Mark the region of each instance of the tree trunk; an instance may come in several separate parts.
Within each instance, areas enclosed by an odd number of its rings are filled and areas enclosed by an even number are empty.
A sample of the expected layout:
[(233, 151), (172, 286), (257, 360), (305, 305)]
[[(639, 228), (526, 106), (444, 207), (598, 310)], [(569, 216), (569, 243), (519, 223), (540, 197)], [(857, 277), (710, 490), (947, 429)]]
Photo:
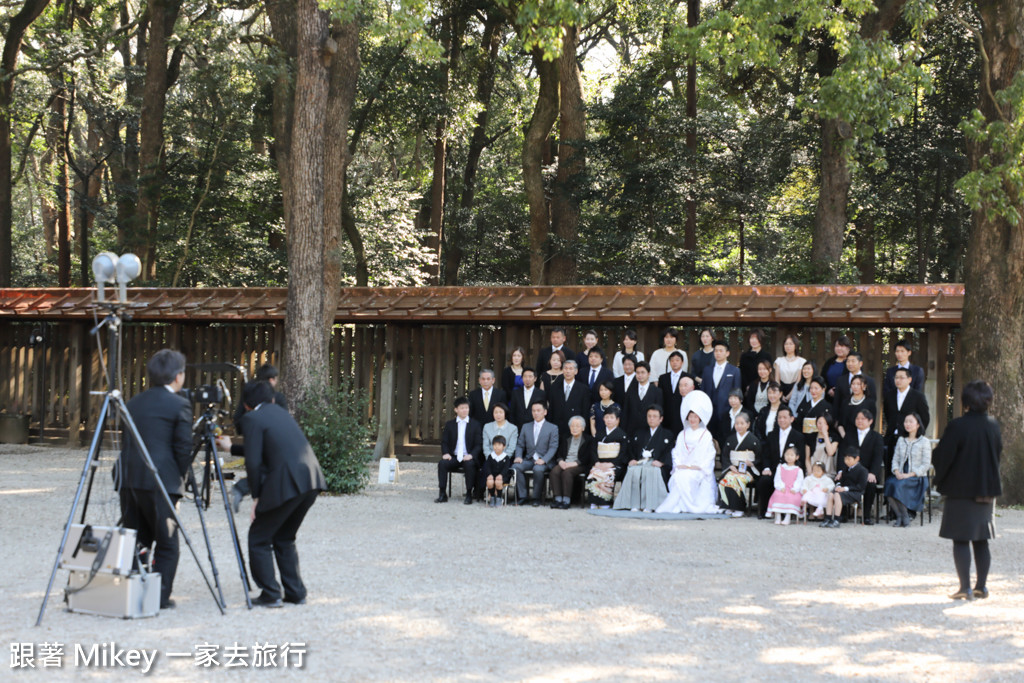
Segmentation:
[[(687, 65), (686, 96), (686, 108), (687, 124), (685, 141), (691, 169), (690, 176), (690, 187), (685, 204), (684, 248), (687, 252), (684, 257), (685, 273), (691, 282), (696, 272), (697, 228), (697, 203), (694, 197), (697, 182), (695, 168), (697, 160), (697, 91), (696, 87), (697, 73), (696, 55), (689, 57)], [(700, 19), (700, 0), (687, 0), (687, 24), (690, 29), (698, 26)]]
[[(139, 163), (139, 122), (137, 117), (129, 115), (125, 119), (125, 131), (120, 153), (112, 155), (110, 162), (110, 174), (113, 181), (116, 200), (116, 219), (118, 234), (118, 246), (122, 252), (136, 248), (141, 242), (137, 236), (138, 230), (135, 220)], [(147, 51), (148, 11), (140, 17), (136, 41), (137, 48), (133, 56), (131, 49), (131, 41), (128, 37), (117, 47), (124, 65), (135, 65), (135, 69), (125, 69), (126, 106), (132, 110), (140, 106), (145, 79), (137, 73), (145, 68), (145, 56)], [(126, 2), (120, 7), (120, 25), (125, 26), (131, 22)], [(119, 137), (120, 133), (115, 129), (111, 132)]]
[(866, 216), (855, 226), (856, 260), (861, 284), (875, 284), (876, 278), (875, 224), (871, 216)]
[(548, 283), (553, 284), (575, 284), (577, 280), (577, 248), (580, 213), (579, 193), (585, 171), (586, 120), (580, 71), (577, 60), (578, 27), (565, 27), (561, 56), (558, 60), (560, 90), (558, 166), (555, 182), (551, 209), (553, 229), (558, 239), (550, 261)]
[(78, 178), (74, 187), (74, 194), (76, 207), (75, 218), (75, 233), (79, 250), (80, 272), (80, 286), (85, 287), (89, 286), (93, 277), (89, 252), (89, 242), (102, 183), (101, 140), (97, 122), (88, 116), (87, 121), (88, 130), (86, 148), (87, 152), (75, 168)]
[(524, 189), (529, 206), (530, 220), (530, 283), (536, 285), (547, 284), (547, 264), (548, 240), (550, 220), (548, 199), (544, 189), (543, 163), (548, 137), (559, 111), (559, 70), (557, 61), (544, 61), (541, 50), (535, 49), (532, 54), (533, 62), (539, 76), (539, 89), (537, 102), (525, 135), (523, 146), (523, 167)]
[[(1003, 433), (1003, 451), (1001, 465), (1003, 492), (1000, 502), (1004, 504), (1024, 503), (1024, 396), (1024, 346), (1009, 341), (1024, 338), (1024, 225), (1015, 226), (994, 211), (994, 207), (984, 205), (973, 213), (973, 228), (968, 244), (964, 279), (966, 290), (963, 319), (963, 380), (986, 379), (996, 391), (991, 413), (999, 420)], [(981, 19), (982, 40), (988, 59), (982, 66), (982, 79), (979, 109), (988, 122), (1021, 120), (1024, 111), (1005, 105), (1000, 109), (990, 95), (1006, 88), (1024, 69), (1024, 7), (1019, 0), (976, 0)], [(977, 169), (981, 160), (987, 157), (992, 168), (1004, 163), (1002, 152), (986, 144), (971, 141), (967, 147), (972, 170)], [(1024, 213), (1024, 197), (1011, 197), (1018, 213)]]
[(59, 144), (55, 151), (56, 169), (54, 191), (57, 221), (57, 270), (59, 287), (71, 287), (71, 215), (67, 149), (67, 128), (71, 125), (67, 120), (66, 103), (67, 90), (62, 90), (53, 101), (51, 112), (51, 125), (55, 126), (59, 136)]
[(341, 237), (343, 232), (351, 238), (350, 234), (344, 226), (344, 216), (346, 172), (349, 161), (348, 134), (349, 121), (356, 94), (356, 86), (360, 65), (358, 47), (359, 27), (357, 21), (342, 23), (336, 19), (332, 25), (332, 37), (337, 49), (330, 60), (330, 82), (327, 101), (325, 179), (325, 207), (324, 328), (328, 344), (335, 319), (340, 292), (341, 272)]
[(149, 7), (149, 39), (146, 57), (146, 74), (143, 88), (139, 130), (139, 165), (138, 202), (136, 208), (135, 225), (140, 231), (133, 246), (143, 253), (139, 254), (143, 262), (143, 279), (156, 280), (156, 263), (157, 225), (163, 173), (162, 163), (164, 139), (163, 134), (163, 124), (168, 86), (168, 70), (167, 65), (168, 45), (180, 8), (180, 0), (151, 0)]
[[(475, 198), (475, 181), (482, 153), (487, 144), (487, 130), (490, 114), (490, 104), (493, 91), (495, 69), (501, 42), (500, 28), (503, 23), (503, 16), (498, 12), (489, 12), (486, 18), (481, 46), (487, 53), (477, 81), (476, 100), (482, 107), (477, 115), (467, 154), (460, 205), (463, 216), (467, 219), (472, 214)], [(463, 236), (449, 231), (445, 249), (445, 261), (444, 284), (451, 286), (458, 284), (458, 273), (464, 253), (462, 245)]]
[(26, 30), (48, 5), (48, 0), (26, 0), (22, 8), (11, 20), (4, 37), (4, 46), (0, 63), (0, 287), (12, 285), (13, 271), (12, 228), (13, 218), (12, 195), (12, 169), (11, 108), (13, 103), (14, 75)]

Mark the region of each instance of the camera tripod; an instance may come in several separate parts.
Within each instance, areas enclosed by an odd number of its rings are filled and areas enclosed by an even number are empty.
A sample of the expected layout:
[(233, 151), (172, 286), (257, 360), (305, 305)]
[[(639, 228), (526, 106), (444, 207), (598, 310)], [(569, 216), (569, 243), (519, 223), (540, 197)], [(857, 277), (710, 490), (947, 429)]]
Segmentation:
[[(84, 491), (85, 499), (82, 505), (80, 523), (84, 523), (95, 474), (100, 464), (100, 456), (103, 433), (108, 417), (112, 419), (115, 427), (118, 420), (127, 428), (128, 436), (139, 450), (146, 468), (151, 472), (161, 496), (168, 508), (221, 614), (225, 614), (225, 609), (202, 565), (189, 536), (185, 530), (174, 504), (164, 485), (148, 450), (125, 403), (120, 387), (119, 366), (120, 330), (124, 316), (124, 304), (106, 303), (101, 300), (98, 304), (108, 310), (108, 315), (91, 330), (91, 334), (96, 337), (102, 363), (103, 357), (99, 334), (103, 327), (107, 328), (109, 341), (108, 360), (105, 369), (106, 392), (91, 392), (104, 395), (96, 427), (63, 533), (40, 610), (35, 625), (41, 624), (78, 508)], [(124, 469), (119, 456), (118, 469), (123, 475)], [(208, 548), (210, 542), (204, 525), (203, 530)]]
[(194, 473), (190, 467), (188, 473), (187, 487), (191, 488), (206, 540), (208, 553), (214, 579), (222, 606), (225, 604), (218, 573), (207, 533), (204, 510), (209, 508), (211, 496), (211, 483), (215, 478), (219, 486), (226, 513), (234, 551), (239, 570), (247, 607), (252, 610), (252, 604), (250, 596), (251, 587), (242, 554), (236, 525), (215, 443), (218, 412), (215, 404), (206, 404), (203, 413), (193, 428), (193, 433), (199, 436), (192, 453), (193, 462), (201, 450), (205, 452), (205, 461), (203, 469), (203, 482), (201, 486), (197, 484)]

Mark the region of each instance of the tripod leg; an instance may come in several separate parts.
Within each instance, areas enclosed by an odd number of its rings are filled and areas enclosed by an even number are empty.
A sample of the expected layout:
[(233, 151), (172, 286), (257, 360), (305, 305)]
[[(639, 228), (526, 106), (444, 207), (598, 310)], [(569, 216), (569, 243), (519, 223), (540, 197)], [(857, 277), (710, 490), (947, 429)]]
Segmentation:
[(193, 545), (181, 522), (174, 504), (167, 491), (152, 460), (151, 456), (120, 394), (118, 392), (115, 398), (117, 407), (123, 420), (142, 455), (148, 469), (153, 473), (157, 486), (172, 515), (185, 542), (196, 563), (197, 567), (218, 607), (221, 614), (225, 614), (225, 610), (201, 563)]
[(93, 460), (98, 457), (103, 427), (111, 401), (111, 395), (107, 394), (102, 405), (93, 439), (91, 444), (64, 530), (40, 610), (35, 625), (40, 626), (60, 563), (70, 532), (83, 490), (88, 479), (91, 488), (91, 479), (88, 474), (93, 465)]
[(219, 573), (213, 556), (212, 547), (206, 524), (204, 509), (195, 477), (194, 473), (190, 465), (187, 473), (188, 483), (192, 488), (203, 535), (208, 553), (214, 584), (215, 584), (221, 605), (226, 607), (226, 605), (221, 584), (219, 580)]
[(227, 516), (233, 544), (243, 586), (247, 607), (252, 610), (252, 604), (250, 596), (251, 586), (243, 558), (235, 520), (218, 455), (216, 449), (216, 444), (211, 433), (207, 438), (207, 447), (211, 452), (215, 470)]

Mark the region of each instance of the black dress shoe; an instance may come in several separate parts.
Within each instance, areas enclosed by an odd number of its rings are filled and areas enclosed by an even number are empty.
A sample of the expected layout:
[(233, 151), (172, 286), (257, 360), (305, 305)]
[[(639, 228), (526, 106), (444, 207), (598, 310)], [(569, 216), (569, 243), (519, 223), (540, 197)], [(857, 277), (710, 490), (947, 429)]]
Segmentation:
[(272, 608), (279, 608), (283, 607), (283, 603), (281, 599), (272, 599), (262, 594), (251, 601), (254, 606)]
[(989, 596), (989, 592), (987, 588), (975, 588), (972, 594), (974, 599), (987, 599)]
[(568, 502), (562, 502), (560, 506), (560, 509), (565, 510), (569, 510), (570, 508), (570, 503)]
[(542, 503), (543, 502), (539, 499), (533, 499), (530, 504), (534, 507), (539, 507)]
[(863, 524), (867, 526), (871, 526), (875, 524), (874, 520), (871, 518), (866, 518), (863, 520)]
[(297, 598), (285, 596), (283, 600), (284, 602), (296, 605), (306, 605), (306, 597)]
[(447, 496), (442, 494), (433, 501), (436, 503), (445, 503), (449, 500)]
[(464, 499), (464, 504), (467, 505), (472, 505), (473, 503), (473, 497), (470, 495), (466, 495)]
[(562, 504), (560, 501), (554, 501), (548, 506), (552, 509), (560, 509)]
[(972, 600), (974, 596), (973, 595), (972, 591), (968, 590), (967, 592), (959, 591), (949, 596), (953, 600)]
[(169, 599), (160, 605), (160, 609), (172, 609), (176, 607), (176, 603), (174, 599)]

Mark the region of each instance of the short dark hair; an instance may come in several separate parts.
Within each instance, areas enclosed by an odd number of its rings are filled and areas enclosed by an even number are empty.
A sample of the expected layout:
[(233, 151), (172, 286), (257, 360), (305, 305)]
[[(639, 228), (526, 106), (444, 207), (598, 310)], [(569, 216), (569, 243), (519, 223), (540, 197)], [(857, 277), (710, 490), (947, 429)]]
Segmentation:
[(770, 372), (773, 368), (773, 362), (770, 360), (761, 358), (758, 362), (756, 367), (765, 366)]
[(794, 345), (794, 354), (799, 354), (802, 348), (802, 344), (800, 340), (795, 334), (790, 334), (785, 337), (783, 344), (784, 345), (786, 341), (792, 341)]
[(565, 328), (561, 326), (557, 326), (553, 328), (552, 328), (549, 334), (549, 335), (554, 333), (559, 332), (564, 336), (568, 336)]
[(509, 407), (504, 401), (499, 401), (490, 406), (490, 410), (493, 415), (493, 409), (499, 408), (503, 410), (505, 415), (508, 416), (510, 415), (510, 411)]
[(894, 375), (902, 372), (908, 379), (912, 377), (910, 369), (902, 366), (896, 368)]
[(860, 457), (860, 450), (858, 446), (848, 445), (843, 451), (843, 458), (850, 457), (857, 459), (861, 458)]
[(561, 350), (556, 350), (552, 352), (552, 353), (549, 359), (549, 366), (550, 364), (550, 359), (557, 357), (560, 361), (560, 363), (564, 366), (566, 359), (566, 354)]
[[(904, 422), (907, 417), (913, 417), (916, 421), (918, 425), (917, 436), (921, 436), (923, 431), (924, 431), (924, 427), (921, 416), (916, 412), (911, 412), (904, 416)], [(902, 428), (902, 425), (897, 425), (901, 428)]]
[(851, 378), (850, 383), (851, 387), (854, 381), (859, 382), (862, 386), (867, 387), (867, 383), (865, 378), (861, 375), (856, 375)]
[(748, 333), (747, 337), (748, 341), (751, 336), (758, 338), (757, 339), (763, 348), (767, 342), (767, 336), (761, 328), (754, 328)]
[(496, 444), (500, 444), (503, 446), (507, 446), (507, 441), (503, 435), (498, 434), (493, 437), (492, 441), (492, 445)]
[(522, 374), (524, 374), (528, 372), (532, 373), (535, 378), (537, 376), (537, 372), (534, 368), (529, 366), (525, 366), (522, 370)]
[(852, 353), (848, 354), (847, 358), (855, 358), (861, 362), (862, 364), (863, 362), (863, 355), (858, 351), (852, 351), (850, 352)]
[(147, 369), (150, 382), (153, 386), (168, 385), (175, 381), (177, 374), (184, 372), (186, 367), (186, 357), (181, 353), (171, 349), (161, 349), (152, 356), (147, 363)]
[(621, 418), (621, 411), (617, 405), (612, 405), (603, 411), (605, 416), (611, 414), (617, 418)]
[(278, 377), (278, 370), (274, 365), (267, 363), (257, 369), (254, 378), (260, 380), (269, 380)]
[(781, 391), (781, 387), (780, 383), (774, 380), (770, 380), (767, 385), (766, 390), (775, 389)]
[(606, 358), (604, 351), (602, 350), (600, 346), (593, 346), (588, 352), (588, 357), (593, 354), (597, 354), (601, 357), (602, 361)]
[(986, 413), (989, 409), (994, 397), (993, 387), (987, 382), (983, 380), (974, 380), (965, 385), (962, 391), (961, 399), (963, 404), (969, 411), (977, 413)]
[(632, 328), (628, 328), (623, 335), (625, 338), (629, 338), (635, 341), (639, 339), (636, 330)]
[(252, 409), (262, 404), (272, 402), (274, 398), (274, 390), (266, 380), (252, 380), (245, 385), (243, 392), (243, 396), (244, 404)]
[(901, 347), (908, 351), (912, 353), (913, 349), (911, 344), (909, 340), (904, 338), (896, 342), (895, 347)]
[(855, 412), (855, 417), (860, 416), (865, 416), (868, 420), (873, 421), (875, 417), (874, 413), (868, 408), (861, 408)]
[(653, 404), (647, 408), (647, 414), (655, 410), (660, 416), (664, 416), (664, 412), (661, 406), (657, 404)]
[(678, 341), (679, 336), (679, 332), (677, 328), (673, 327), (668, 327), (663, 330), (662, 335), (663, 339), (666, 336), (671, 336)]
[(737, 397), (742, 401), (744, 397), (743, 390), (737, 388), (730, 390), (728, 396), (733, 398), (733, 396)]
[(823, 389), (827, 387), (827, 383), (823, 376), (815, 375), (810, 381), (810, 383), (816, 383), (820, 385)]
[(852, 349), (853, 345), (851, 339), (846, 335), (842, 335), (837, 338), (834, 344), (838, 344), (846, 347)]
[(714, 340), (711, 347), (723, 346), (726, 350), (726, 351), (730, 351), (730, 346), (728, 342), (724, 339), (719, 338)]
[(583, 333), (583, 337), (585, 337), (589, 335), (593, 335), (596, 339), (600, 337), (595, 329), (588, 329)]
[(613, 380), (606, 380), (601, 382), (599, 386), (604, 387), (614, 394), (615, 390), (615, 384)]
[(469, 405), (469, 401), (467, 397), (463, 396), (460, 396), (455, 399), (453, 406), (457, 409), (460, 405)]
[(651, 368), (650, 369), (650, 364), (646, 361), (640, 361), (635, 364), (635, 369), (643, 368), (650, 372)]
[(682, 352), (678, 350), (674, 350), (669, 356), (669, 360), (670, 360), (674, 357), (678, 357), (680, 360), (685, 362), (685, 358)]
[(794, 415), (793, 409), (789, 407), (788, 404), (781, 404), (777, 411), (777, 414), (786, 411), (792, 416)]
[(826, 411), (817, 417), (824, 418), (829, 429), (835, 428), (835, 419), (830, 411)]
[(539, 399), (534, 399), (530, 401), (530, 406), (531, 412), (534, 405), (541, 405), (546, 412), (548, 409), (548, 404), (546, 400), (537, 398)]
[(638, 361), (636, 354), (624, 354), (621, 361), (623, 364), (628, 361), (636, 365)]

